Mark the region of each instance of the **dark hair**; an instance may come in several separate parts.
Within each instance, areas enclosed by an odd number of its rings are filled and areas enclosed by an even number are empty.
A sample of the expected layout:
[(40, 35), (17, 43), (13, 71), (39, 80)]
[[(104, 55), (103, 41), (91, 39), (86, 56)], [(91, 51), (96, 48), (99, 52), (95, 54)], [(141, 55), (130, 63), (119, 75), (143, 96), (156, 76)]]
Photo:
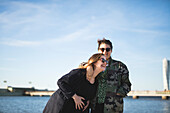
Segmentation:
[(111, 41), (104, 38), (102, 40), (98, 39), (98, 51), (99, 49), (99, 48), (102, 43), (110, 45), (112, 51), (113, 47)]

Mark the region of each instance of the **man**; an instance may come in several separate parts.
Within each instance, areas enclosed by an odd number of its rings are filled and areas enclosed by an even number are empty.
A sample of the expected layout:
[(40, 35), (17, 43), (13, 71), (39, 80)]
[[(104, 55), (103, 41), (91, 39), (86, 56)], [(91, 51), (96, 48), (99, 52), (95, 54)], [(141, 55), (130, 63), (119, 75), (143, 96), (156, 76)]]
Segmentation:
[(100, 74), (97, 79), (98, 81), (98, 88), (97, 92), (96, 97), (91, 103), (92, 103), (92, 108), (91, 113), (123, 113), (123, 99), (131, 89), (131, 84), (129, 80), (129, 72), (126, 66), (126, 65), (119, 61), (113, 60), (111, 57), (111, 55), (113, 47), (111, 42), (109, 41), (111, 40), (106, 40), (104, 37), (103, 40), (98, 40), (98, 51), (99, 53), (103, 53), (106, 57), (106, 59), (108, 62), (107, 66), (105, 71), (101, 73)]

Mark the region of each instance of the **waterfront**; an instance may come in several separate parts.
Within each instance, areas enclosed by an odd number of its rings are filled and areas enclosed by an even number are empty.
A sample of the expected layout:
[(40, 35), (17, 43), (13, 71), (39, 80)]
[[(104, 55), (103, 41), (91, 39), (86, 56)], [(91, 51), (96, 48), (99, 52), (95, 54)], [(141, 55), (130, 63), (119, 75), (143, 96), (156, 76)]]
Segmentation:
[[(0, 113), (42, 113), (42, 111), (47, 102), (50, 97), (39, 97), (21, 96), (0, 96)], [(163, 100), (160, 98), (144, 98), (134, 99), (127, 97), (129, 98), (125, 98), (124, 105), (124, 113), (169, 113), (170, 111), (170, 99), (168, 100)]]

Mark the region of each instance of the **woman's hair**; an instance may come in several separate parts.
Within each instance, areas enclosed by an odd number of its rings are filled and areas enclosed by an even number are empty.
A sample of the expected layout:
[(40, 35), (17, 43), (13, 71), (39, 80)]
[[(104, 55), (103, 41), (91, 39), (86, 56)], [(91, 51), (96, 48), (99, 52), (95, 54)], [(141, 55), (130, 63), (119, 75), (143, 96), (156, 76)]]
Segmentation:
[(87, 78), (88, 80), (92, 77), (95, 67), (94, 63), (95, 63), (100, 59), (102, 55), (105, 55), (101, 53), (95, 53), (97, 54), (93, 54), (89, 59), (87, 63), (83, 62), (84, 63), (80, 64), (79, 68), (84, 68), (88, 70), (87, 74)]
[(102, 55), (105, 55), (101, 53), (95, 53), (97, 54), (93, 54), (88, 60), (89, 61), (85, 63), (84, 61), (79, 67), (82, 68), (87, 68), (88, 66), (92, 66), (94, 70), (94, 63), (95, 63), (99, 60)]
[(102, 40), (98, 39), (98, 51), (99, 49), (99, 48), (102, 43), (110, 45), (112, 51), (113, 47), (111, 41), (104, 38)]

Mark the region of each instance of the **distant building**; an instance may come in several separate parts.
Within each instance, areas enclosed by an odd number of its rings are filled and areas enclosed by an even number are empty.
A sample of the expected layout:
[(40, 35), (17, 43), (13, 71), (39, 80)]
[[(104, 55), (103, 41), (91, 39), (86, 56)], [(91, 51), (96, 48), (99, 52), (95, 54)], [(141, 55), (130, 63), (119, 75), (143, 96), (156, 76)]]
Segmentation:
[(35, 91), (36, 89), (34, 87), (30, 88), (16, 87), (9, 86), (5, 89), (0, 89), (0, 96), (24, 96), (26, 91)]
[(5, 89), (1, 89), (0, 87), (0, 96), (28, 96), (24, 93), (26, 92), (31, 91), (48, 91), (48, 89), (36, 89), (33, 87), (28, 88), (30, 87), (15, 87), (9, 86)]
[(20, 92), (24, 94), (25, 91), (35, 91), (35, 88), (34, 87), (28, 88), (20, 87), (16, 87), (8, 86), (7, 89), (11, 92)]
[(166, 90), (170, 90), (170, 61), (168, 61), (165, 57), (163, 60), (163, 76), (164, 90), (168, 91)]

